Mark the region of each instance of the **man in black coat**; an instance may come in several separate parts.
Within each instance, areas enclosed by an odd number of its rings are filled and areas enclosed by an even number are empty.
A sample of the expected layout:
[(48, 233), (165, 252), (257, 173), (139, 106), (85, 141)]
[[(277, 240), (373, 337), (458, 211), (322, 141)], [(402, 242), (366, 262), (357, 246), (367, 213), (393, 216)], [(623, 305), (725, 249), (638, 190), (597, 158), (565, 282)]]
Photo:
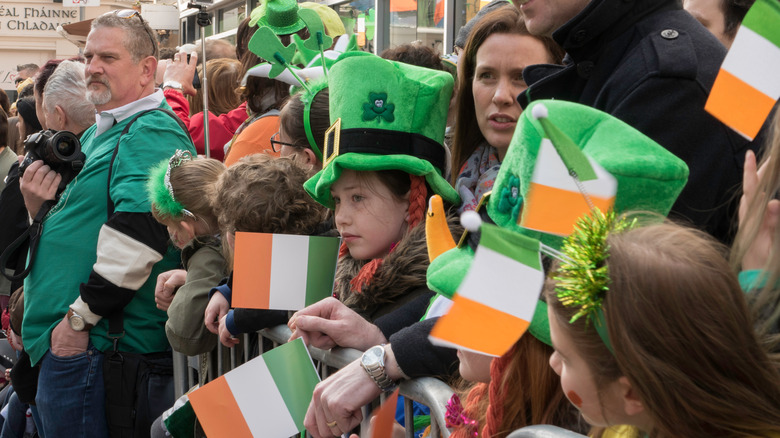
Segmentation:
[(733, 233), (732, 225), (745, 152), (752, 147), (751, 143), (720, 122), (703, 109), (726, 52), (722, 44), (674, 0), (520, 0), (515, 3), (523, 13), (527, 27), (532, 34), (552, 36), (567, 52), (564, 66), (537, 65), (526, 68), (523, 74), (530, 88), (517, 99), (524, 107), (532, 100), (555, 98), (581, 103), (604, 111), (624, 121), (650, 137), (686, 162), (690, 170), (689, 181), (672, 210), (671, 217), (688, 221), (724, 242), (730, 241)]

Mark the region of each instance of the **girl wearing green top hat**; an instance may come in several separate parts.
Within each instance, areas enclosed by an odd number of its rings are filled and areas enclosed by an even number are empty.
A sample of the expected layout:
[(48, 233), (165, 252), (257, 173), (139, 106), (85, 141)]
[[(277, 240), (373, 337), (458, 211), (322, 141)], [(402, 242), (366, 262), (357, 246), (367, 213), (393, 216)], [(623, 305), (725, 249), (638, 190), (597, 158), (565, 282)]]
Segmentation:
[[(375, 344), (384, 343), (391, 334), (421, 317), (433, 293), (427, 287), (425, 274), (428, 262), (424, 223), (427, 199), (436, 192), (450, 204), (459, 204), (459, 196), (441, 175), (446, 167), (446, 154), (443, 144), (448, 109), (453, 83), (452, 76), (447, 73), (382, 59), (373, 55), (359, 52), (344, 54), (328, 73), (331, 127), (325, 137), (323, 153), (323, 169), (303, 185), (307, 192), (317, 201), (334, 210), (335, 224), (344, 241), (337, 271), (335, 293), (339, 301), (329, 298), (296, 313), (289, 322), (295, 337), (303, 335), (307, 343), (323, 348), (322, 342), (365, 350)], [(326, 329), (329, 317), (319, 311), (327, 307), (361, 321), (367, 330), (358, 329), (342, 336)], [(348, 428), (341, 430), (328, 418), (314, 436), (330, 436), (348, 432)], [(404, 311), (392, 312), (402, 306)], [(455, 359), (453, 353), (447, 363)]]
[(342, 251), (336, 279), (336, 294), (340, 300), (370, 321), (421, 295), (432, 295), (425, 285), (427, 254), (424, 237), (424, 213), (428, 197), (435, 192), (454, 205), (459, 199), (453, 188), (441, 176), (446, 164), (446, 154), (442, 144), (453, 81), (450, 75), (361, 53), (348, 53), (330, 69), (329, 75), (330, 119), (333, 124), (326, 135), (323, 153), (324, 168), (305, 184), (306, 191), (317, 201), (334, 210), (335, 224), (343, 239)]

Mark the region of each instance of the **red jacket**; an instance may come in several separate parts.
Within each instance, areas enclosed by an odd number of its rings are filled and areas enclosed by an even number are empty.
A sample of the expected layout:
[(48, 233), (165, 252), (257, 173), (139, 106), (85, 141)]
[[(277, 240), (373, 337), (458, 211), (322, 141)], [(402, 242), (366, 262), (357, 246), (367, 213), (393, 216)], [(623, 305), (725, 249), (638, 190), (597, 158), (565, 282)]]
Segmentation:
[[(211, 158), (217, 159), (221, 161), (224, 159), (224, 145), (231, 140), (235, 132), (247, 117), (246, 101), (237, 108), (227, 113), (217, 116), (209, 112), (209, 135)], [(176, 114), (187, 126), (198, 154), (204, 154), (204, 120), (202, 111), (189, 117), (190, 110), (188, 100), (180, 91), (172, 89), (165, 89), (164, 94), (168, 103)]]

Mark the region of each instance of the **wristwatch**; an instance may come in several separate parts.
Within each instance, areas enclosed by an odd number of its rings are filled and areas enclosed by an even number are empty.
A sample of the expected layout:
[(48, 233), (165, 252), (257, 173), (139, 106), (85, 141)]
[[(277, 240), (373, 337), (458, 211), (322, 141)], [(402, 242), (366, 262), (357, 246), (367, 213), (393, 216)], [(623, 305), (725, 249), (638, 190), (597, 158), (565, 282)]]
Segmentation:
[(386, 372), (385, 365), (385, 361), (386, 353), (384, 347), (385, 344), (381, 344), (370, 348), (363, 353), (360, 363), (369, 376), (378, 386), (383, 392), (391, 391), (396, 388), (396, 383), (390, 379)]
[(178, 90), (182, 90), (183, 87), (181, 83), (177, 81), (170, 80), (163, 82), (162, 89), (165, 89), (170, 88)]
[(91, 329), (95, 326), (86, 322), (83, 317), (74, 312), (71, 308), (67, 314), (68, 321), (71, 327), (75, 331), (86, 331)]

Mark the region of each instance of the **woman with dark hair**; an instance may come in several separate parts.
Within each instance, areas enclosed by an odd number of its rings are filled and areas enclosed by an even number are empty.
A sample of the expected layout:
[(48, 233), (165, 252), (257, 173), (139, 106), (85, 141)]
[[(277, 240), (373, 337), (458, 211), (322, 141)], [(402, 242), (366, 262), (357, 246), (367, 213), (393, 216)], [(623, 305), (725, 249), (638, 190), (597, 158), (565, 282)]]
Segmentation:
[(513, 135), (517, 121), (523, 110), (515, 98), (528, 88), (521, 73), (527, 65), (547, 63), (561, 63), (564, 52), (551, 38), (532, 36), (525, 27), (522, 14), (508, 3), (486, 15), (475, 25), (470, 34), (458, 63), (457, 114), (452, 146), (452, 182), (463, 200), (461, 211), (475, 209), (480, 197), (491, 189), (499, 167)]
[(35, 100), (35, 104), (36, 114), (40, 125), (43, 130), (47, 128), (46, 123), (45, 112), (43, 108), (43, 96), (45, 87), (49, 79), (59, 65), (63, 61), (58, 59), (54, 59), (46, 62), (43, 67), (40, 68), (34, 78), (34, 84), (33, 93)]
[(17, 108), (19, 119), (17, 127), (19, 132), (21, 145), (23, 144), (26, 138), (30, 135), (43, 129), (36, 112), (36, 101), (34, 97), (25, 97), (17, 102)]

